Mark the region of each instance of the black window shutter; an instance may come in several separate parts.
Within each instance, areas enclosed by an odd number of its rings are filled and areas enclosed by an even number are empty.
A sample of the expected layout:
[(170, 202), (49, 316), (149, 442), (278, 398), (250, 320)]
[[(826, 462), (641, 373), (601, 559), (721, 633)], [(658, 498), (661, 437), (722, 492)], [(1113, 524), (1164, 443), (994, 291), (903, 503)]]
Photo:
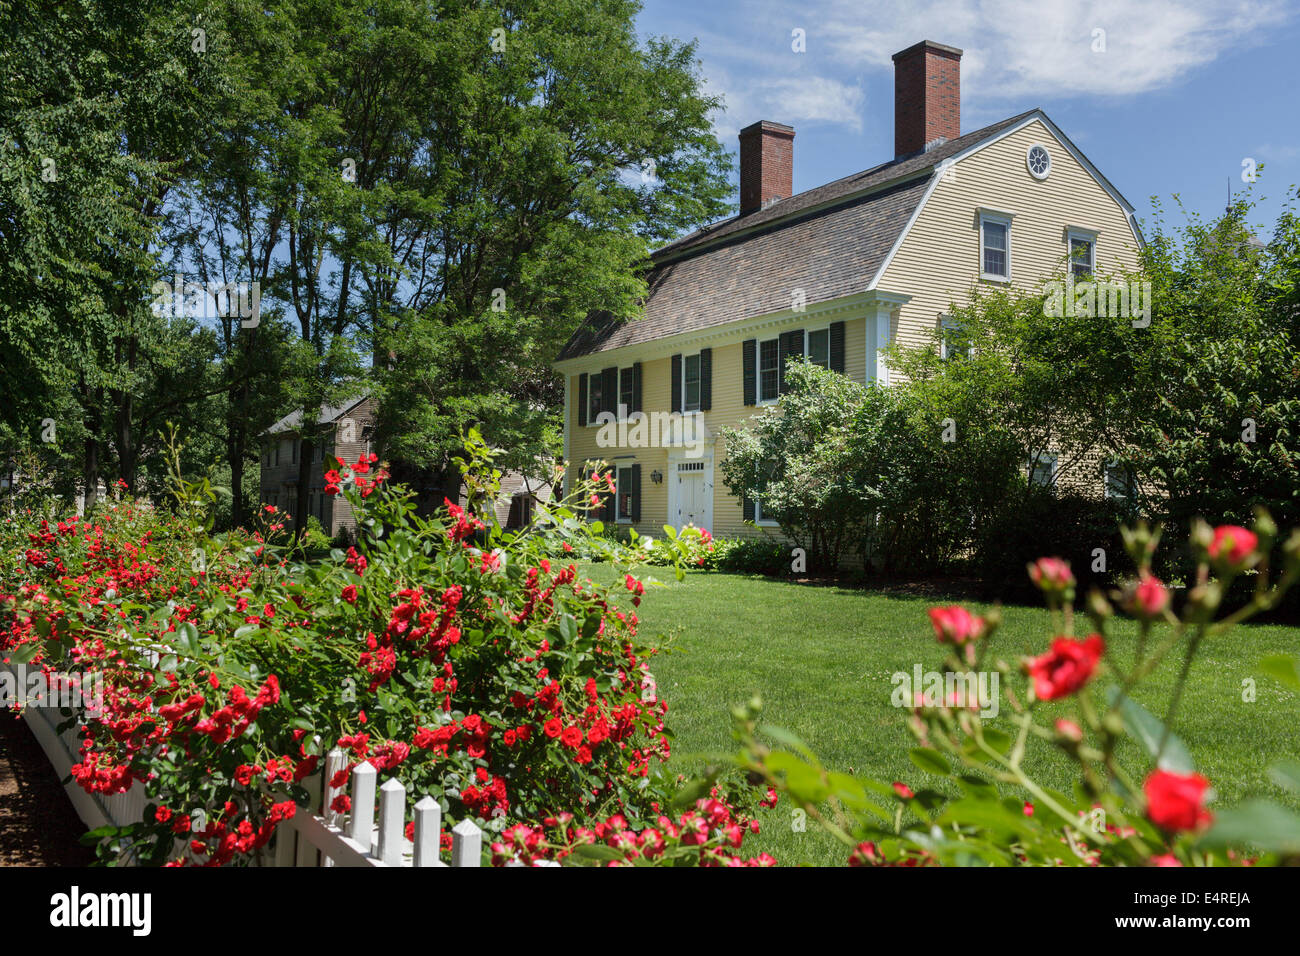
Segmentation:
[(635, 523), (639, 523), (641, 519), (641, 464), (632, 464), (631, 469), (631, 520)]
[(756, 376), (757, 372), (756, 361), (757, 343), (755, 339), (743, 340), (742, 347), (743, 381), (743, 405), (752, 406), (757, 404)]
[(799, 329), (782, 333), (779, 338), (778, 349), (778, 366), (779, 392), (784, 393), (788, 388), (786, 380), (786, 371), (787, 357), (799, 357), (803, 355), (803, 330)]
[(746, 498), (742, 498), (742, 502), (743, 520), (748, 521), (755, 521), (755, 504), (753, 499)]
[(602, 369), (601, 375), (602, 379), (601, 398), (601, 412), (609, 412), (617, 415), (619, 396), (618, 367)]
[(682, 413), (682, 354), (676, 354), (671, 357), (671, 412)]
[[(604, 518), (605, 522), (610, 523), (616, 522), (617, 516), (617, 490), (613, 493), (607, 492), (604, 499)], [(617, 470), (610, 470), (606, 474), (610, 475), (611, 479), (617, 489)]]
[(588, 377), (587, 373), (583, 373), (579, 376), (578, 389), (578, 422), (579, 426), (587, 426), (588, 400)]
[(845, 323), (841, 321), (832, 322), (829, 328), (829, 348), (830, 370), (841, 374), (845, 373)]
[(632, 368), (633, 380), (633, 395), (631, 412), (639, 412), (643, 410), (642, 387), (642, 367), (640, 362), (633, 364)]
[(707, 411), (711, 410), (711, 347), (700, 350), (700, 411)]

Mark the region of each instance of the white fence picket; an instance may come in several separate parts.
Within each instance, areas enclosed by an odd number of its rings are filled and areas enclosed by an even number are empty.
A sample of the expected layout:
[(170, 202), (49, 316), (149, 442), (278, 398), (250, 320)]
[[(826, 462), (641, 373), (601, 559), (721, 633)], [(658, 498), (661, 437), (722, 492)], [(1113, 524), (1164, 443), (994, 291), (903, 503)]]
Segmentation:
[(373, 845), (373, 838), (377, 771), (368, 761), (364, 761), (352, 770), (352, 803), (350, 813), (348, 832), (350, 839), (360, 846), (363, 852), (370, 852)]
[(426, 795), (415, 806), (414, 848), (413, 863), (414, 867), (433, 867), (446, 866), (440, 861), (441, 831), (441, 806), (430, 796)]
[(406, 793), (404, 785), (395, 778), (390, 778), (380, 788), (380, 813), (378, 855), (381, 861), (387, 866), (398, 867), (402, 866), (402, 854), (404, 847), (404, 833)]
[(476, 867), (480, 865), (482, 832), (472, 821), (463, 820), (452, 828), (452, 867)]

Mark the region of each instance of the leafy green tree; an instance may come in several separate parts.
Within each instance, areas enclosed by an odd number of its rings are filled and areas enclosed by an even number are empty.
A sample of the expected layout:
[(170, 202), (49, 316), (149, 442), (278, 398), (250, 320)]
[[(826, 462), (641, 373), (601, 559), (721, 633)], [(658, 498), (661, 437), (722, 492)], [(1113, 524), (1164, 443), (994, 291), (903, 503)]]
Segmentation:
[(877, 419), (892, 398), (882, 389), (865, 387), (844, 376), (801, 361), (790, 361), (786, 371), (788, 387), (777, 404), (753, 416), (745, 428), (719, 428), (727, 449), (721, 468), (729, 493), (759, 504), (764, 517), (777, 521), (783, 534), (806, 553), (809, 570), (835, 571), (846, 549), (858, 541), (881, 500), (879, 456), (864, 458), (859, 428), (864, 419)]
[(477, 425), (504, 453), (500, 465), (525, 468), (558, 446), (561, 383), (548, 364), (568, 337), (592, 310), (633, 317), (646, 288), (639, 272), (650, 246), (725, 211), (727, 157), (711, 132), (708, 115), (718, 102), (702, 92), (693, 45), (665, 39), (637, 40), (634, 19), (640, 5), (626, 0), (530, 0), (524, 2), (444, 3), (430, 33), (428, 102), (415, 131), (421, 149), (393, 187), (419, 184), (422, 216), (408, 218), (391, 258), (405, 270), (399, 282), (392, 266), (366, 276), (366, 290), (378, 292), (372, 307), (386, 447), (395, 457), (432, 469), (451, 471), (466, 426)]
[(0, 307), (0, 351), (5, 355), (4, 412), (10, 434), (31, 437), (34, 422), (56, 421), (60, 435), (55, 456), (73, 474), (73, 443), (81, 444), (82, 485), (92, 503), (104, 458), (111, 455), (117, 475), (133, 485), (145, 446), (138, 426), (141, 396), (150, 389), (157, 361), (173, 354), (166, 324), (152, 312), (150, 290), (157, 273), (156, 239), (168, 193), (186, 173), (201, 124), (207, 121), (219, 73), (204, 69), (202, 31), (204, 4), (195, 0), (147, 0), (129, 5), (81, 0), (61, 4), (1, 6), (8, 36), (0, 51), (4, 91), (0, 96), (0, 243), (3, 247), (0, 283), (6, 303)]
[(1168, 228), (1161, 217), (1142, 259), (1152, 285), (1153, 317), (1150, 333), (1125, 393), (1130, 431), (1126, 457), (1155, 490), (1160, 512), (1183, 533), (1198, 514), (1213, 523), (1245, 523), (1256, 505), (1265, 505), (1284, 527), (1300, 522), (1300, 296), (1300, 222), (1291, 207), (1283, 212), (1268, 243), (1256, 241), (1244, 223), (1251, 205), (1242, 199), (1211, 223), (1190, 215), (1179, 229)]

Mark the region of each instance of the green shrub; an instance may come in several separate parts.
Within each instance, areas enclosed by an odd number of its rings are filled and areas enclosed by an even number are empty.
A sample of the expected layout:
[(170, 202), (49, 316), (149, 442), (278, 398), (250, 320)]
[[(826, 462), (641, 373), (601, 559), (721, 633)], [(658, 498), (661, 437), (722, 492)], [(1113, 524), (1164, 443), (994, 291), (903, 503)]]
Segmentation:
[(784, 544), (766, 536), (759, 538), (748, 538), (717, 541), (717, 563), (721, 570), (734, 573), (778, 576), (789, 573), (791, 565), (790, 551)]
[(1086, 592), (1090, 585), (1105, 589), (1120, 574), (1131, 574), (1133, 569), (1126, 556), (1118, 528), (1127, 510), (1112, 499), (1092, 497), (1071, 491), (1045, 488), (1033, 485), (1006, 499), (997, 514), (984, 526), (973, 553), (972, 570), (980, 578), (988, 594), (1006, 598), (1023, 597), (1032, 592), (1024, 568), (1040, 556), (1051, 555), (1069, 561), (1073, 573)]

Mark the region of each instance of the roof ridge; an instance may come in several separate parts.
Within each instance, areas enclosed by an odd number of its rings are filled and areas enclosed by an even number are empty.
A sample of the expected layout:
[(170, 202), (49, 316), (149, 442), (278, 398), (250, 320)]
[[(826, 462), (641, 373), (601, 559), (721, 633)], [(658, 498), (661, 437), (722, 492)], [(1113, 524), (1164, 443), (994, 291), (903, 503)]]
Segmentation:
[[(714, 237), (716, 231), (747, 220), (770, 225), (783, 218), (782, 214), (755, 220), (753, 215), (784, 207), (790, 216), (802, 210), (792, 205), (794, 201), (818, 191), (827, 190), (851, 180), (876, 174), (894, 166), (901, 166), (919, 158), (934, 156), (934, 161), (919, 164), (909, 171), (909, 175), (929, 168), (948, 156), (938, 156), (942, 152), (950, 154), (948, 147), (961, 142), (969, 143), (991, 135), (1003, 128), (1042, 110), (1036, 107), (961, 135), (927, 151), (896, 158), (807, 189), (744, 215), (736, 214), (709, 224), (652, 251), (650, 257), (652, 261), (664, 254), (679, 251)], [(867, 189), (886, 188), (893, 180), (882, 180)], [(850, 192), (832, 197), (829, 201), (849, 199), (854, 193)]]

